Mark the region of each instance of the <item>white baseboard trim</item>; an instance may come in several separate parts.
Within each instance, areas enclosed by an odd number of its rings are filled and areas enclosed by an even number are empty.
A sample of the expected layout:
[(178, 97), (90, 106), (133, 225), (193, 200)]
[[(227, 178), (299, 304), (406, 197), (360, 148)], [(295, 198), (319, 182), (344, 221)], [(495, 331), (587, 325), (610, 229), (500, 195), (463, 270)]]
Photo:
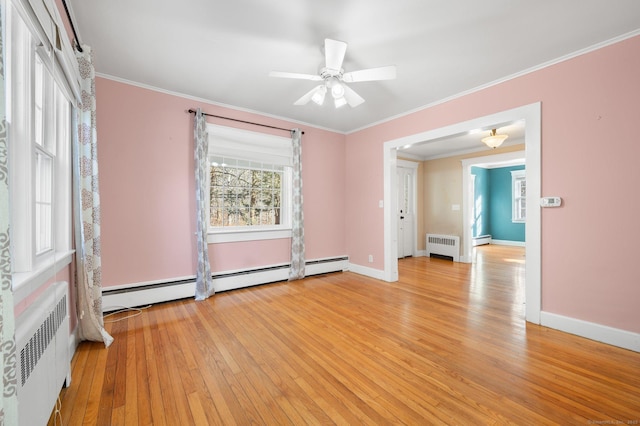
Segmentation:
[(384, 281), (384, 271), (376, 269), (355, 264), (350, 263), (348, 269), (351, 272)]
[(416, 253), (416, 257), (426, 257), (427, 255), (427, 254), (426, 250), (418, 250)]
[(520, 247), (524, 247), (526, 246), (526, 242), (517, 241), (503, 240), (491, 239), (491, 244), (497, 245), (516, 246)]
[(640, 352), (640, 334), (627, 331), (560, 315), (543, 311), (540, 313), (541, 325), (604, 343), (612, 345), (637, 352)]
[[(103, 300), (103, 312), (115, 311), (124, 307), (134, 307), (194, 297), (195, 293), (195, 276), (174, 279), (162, 280), (102, 288)], [(257, 285), (288, 280), (290, 264), (278, 264), (255, 269), (218, 272), (213, 274), (213, 282), (215, 291), (220, 292)], [(344, 257), (307, 260), (305, 266), (305, 272), (307, 276), (348, 270), (348, 257)]]
[(472, 241), (472, 246), (476, 246), (480, 245), (491, 244), (492, 240), (492, 239), (491, 235), (482, 235), (484, 236), (474, 237)]

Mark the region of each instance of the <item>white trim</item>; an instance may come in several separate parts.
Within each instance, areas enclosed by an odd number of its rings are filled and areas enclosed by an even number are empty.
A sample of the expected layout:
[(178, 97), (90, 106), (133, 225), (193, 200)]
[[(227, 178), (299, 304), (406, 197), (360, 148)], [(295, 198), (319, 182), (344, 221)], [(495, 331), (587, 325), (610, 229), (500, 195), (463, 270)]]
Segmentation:
[(526, 247), (526, 242), (516, 241), (507, 240), (503, 240), (491, 239), (491, 244), (496, 245), (515, 246), (522, 247)]
[(585, 321), (552, 313), (543, 311), (541, 313), (541, 325), (586, 338), (637, 352), (640, 352), (640, 334), (603, 325)]
[[(481, 245), (490, 244), (492, 243), (492, 239), (491, 235), (482, 235), (484, 236), (476, 237), (472, 238), (472, 243), (473, 247)], [(470, 262), (465, 262), (468, 263)]]
[(64, 252), (56, 252), (34, 270), (27, 272), (13, 274), (12, 279), (14, 307), (27, 298), (42, 285), (56, 276), (60, 271), (71, 263), (75, 251), (72, 250)]
[[(397, 231), (393, 213), (397, 198), (395, 187), (397, 148), (410, 144), (418, 143), (495, 125), (499, 123), (508, 123), (524, 119), (526, 123), (525, 128), (525, 155), (527, 167), (527, 204), (526, 251), (527, 265), (525, 278), (526, 282), (525, 296), (526, 300), (526, 320), (539, 325), (541, 305), (541, 216), (539, 207), (541, 174), (541, 105), (539, 102), (466, 121), (385, 142), (383, 146), (384, 176), (384, 280), (389, 281), (398, 281), (397, 264)], [(465, 247), (461, 261), (469, 261), (468, 253), (470, 253), (471, 233), (465, 224), (469, 223), (466, 211), (467, 200), (463, 193), (463, 215)], [(468, 188), (468, 179), (463, 170), (463, 188)]]
[(258, 230), (254, 229), (241, 231), (228, 231), (222, 230), (214, 232), (210, 230), (207, 236), (207, 243), (211, 244), (232, 242), (251, 241), (263, 240), (286, 239), (291, 238), (291, 228), (285, 229), (272, 229)]
[[(136, 283), (102, 288), (103, 298), (103, 312), (115, 311), (121, 308), (139, 306), (187, 298), (193, 298), (195, 293), (195, 276), (187, 276), (177, 278)], [(212, 273), (215, 292), (219, 292), (275, 282), (286, 281), (289, 275), (289, 263), (284, 263), (263, 266), (259, 268), (222, 271)], [(306, 276), (310, 276), (347, 270), (348, 262), (346, 255), (340, 257), (322, 258), (307, 261), (305, 267)], [(117, 290), (130, 290), (125, 292), (113, 292)]]
[[(517, 201), (524, 197), (516, 196), (516, 187), (520, 181), (524, 181), (526, 185), (526, 171), (524, 168), (519, 170), (514, 170), (510, 171), (511, 177), (511, 182), (512, 214), (512, 223), (526, 223), (526, 218), (522, 218), (518, 217), (519, 212), (516, 208), (517, 204)], [(526, 195), (524, 198), (526, 201)]]
[[(385, 271), (381, 271), (381, 270), (363, 266), (351, 263), (349, 263), (348, 269), (349, 271), (357, 274), (362, 275), (379, 280), (388, 281), (385, 277)], [(397, 253), (397, 246), (396, 251)]]

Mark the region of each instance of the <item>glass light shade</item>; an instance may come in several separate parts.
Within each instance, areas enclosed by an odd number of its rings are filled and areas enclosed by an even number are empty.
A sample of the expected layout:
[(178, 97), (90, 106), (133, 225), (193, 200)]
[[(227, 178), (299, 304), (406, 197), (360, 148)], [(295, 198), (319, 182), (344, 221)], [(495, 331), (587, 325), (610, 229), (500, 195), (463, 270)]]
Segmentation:
[(345, 91), (344, 87), (337, 81), (335, 81), (332, 86), (331, 89), (332, 96), (336, 99), (343, 98)]
[(508, 135), (504, 134), (500, 135), (496, 134), (496, 129), (492, 129), (491, 135), (480, 140), (484, 143), (489, 147), (494, 149), (500, 146), (508, 137)]
[(324, 101), (326, 93), (326, 88), (327, 87), (323, 86), (317, 90), (313, 95), (311, 99), (313, 102), (319, 105), (322, 105)]
[(339, 108), (347, 104), (347, 102), (345, 98), (343, 97), (337, 97), (339, 98), (334, 98), (335, 107), (338, 108)]

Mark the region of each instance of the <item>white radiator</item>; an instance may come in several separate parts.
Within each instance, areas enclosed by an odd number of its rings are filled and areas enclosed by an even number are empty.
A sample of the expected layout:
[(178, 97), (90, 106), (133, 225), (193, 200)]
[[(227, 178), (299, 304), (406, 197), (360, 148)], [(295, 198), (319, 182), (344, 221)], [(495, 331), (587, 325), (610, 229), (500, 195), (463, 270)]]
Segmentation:
[(459, 237), (454, 235), (426, 234), (426, 248), (427, 256), (436, 255), (451, 257), (454, 262), (459, 262), (460, 244)]
[(20, 425), (45, 425), (50, 417), (63, 384), (70, 385), (69, 333), (68, 282), (55, 282), (46, 291), (16, 319), (16, 338), (18, 362), (18, 416)]

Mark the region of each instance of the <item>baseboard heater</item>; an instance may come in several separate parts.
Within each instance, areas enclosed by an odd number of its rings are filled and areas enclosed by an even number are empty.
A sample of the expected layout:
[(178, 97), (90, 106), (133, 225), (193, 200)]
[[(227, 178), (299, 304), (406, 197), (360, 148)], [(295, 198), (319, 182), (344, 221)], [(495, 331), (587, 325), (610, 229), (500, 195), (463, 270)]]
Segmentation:
[[(124, 307), (133, 307), (194, 297), (195, 291), (195, 277), (187, 277), (182, 279), (168, 280), (115, 287), (103, 288), (103, 312), (115, 311)], [(219, 292), (288, 280), (290, 264), (279, 264), (258, 268), (224, 272), (212, 275), (215, 291)], [(348, 270), (348, 257), (340, 257), (312, 260), (306, 261), (305, 266), (306, 276), (310, 276)]]
[(63, 385), (69, 385), (71, 380), (69, 346), (70, 338), (68, 304), (68, 282), (56, 282), (46, 289), (16, 320), (16, 338), (18, 362), (18, 415), (20, 425), (46, 425)]
[(454, 235), (432, 234), (426, 234), (426, 248), (427, 256), (432, 257), (440, 257), (449, 258), (455, 262), (459, 262), (460, 244), (459, 237)]
[(475, 248), (475, 246), (490, 244), (492, 241), (492, 236), (490, 235), (481, 235), (483, 236), (473, 237), (472, 244)]

